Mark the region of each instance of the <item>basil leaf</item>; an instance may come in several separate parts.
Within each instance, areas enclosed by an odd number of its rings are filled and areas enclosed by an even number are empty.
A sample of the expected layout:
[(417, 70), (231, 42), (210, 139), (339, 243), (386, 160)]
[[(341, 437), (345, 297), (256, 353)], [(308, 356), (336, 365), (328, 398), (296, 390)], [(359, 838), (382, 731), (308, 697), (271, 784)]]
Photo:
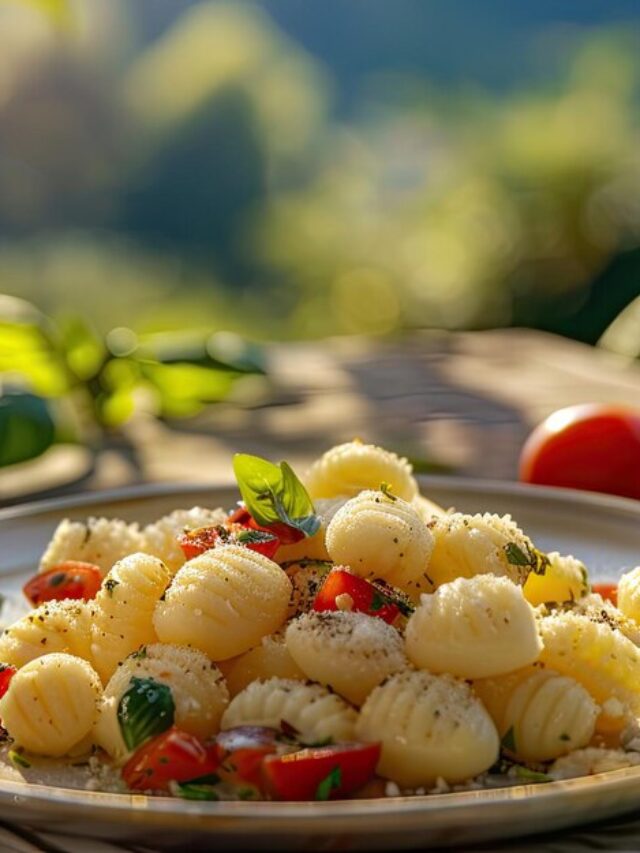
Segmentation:
[(129, 750), (134, 750), (143, 742), (161, 733), (174, 724), (175, 704), (169, 687), (150, 678), (133, 677), (118, 706), (117, 716), (124, 742)]
[(336, 765), (329, 773), (317, 786), (315, 794), (315, 800), (324, 801), (328, 800), (332, 792), (340, 786), (342, 779), (342, 772), (340, 767)]
[(242, 498), (247, 509), (257, 523), (266, 527), (281, 522), (301, 531), (308, 537), (314, 535), (320, 527), (320, 520), (315, 514), (313, 504), (303, 485), (286, 462), (281, 462), (279, 466), (258, 457), (245, 454), (235, 454), (233, 462), (234, 471)]

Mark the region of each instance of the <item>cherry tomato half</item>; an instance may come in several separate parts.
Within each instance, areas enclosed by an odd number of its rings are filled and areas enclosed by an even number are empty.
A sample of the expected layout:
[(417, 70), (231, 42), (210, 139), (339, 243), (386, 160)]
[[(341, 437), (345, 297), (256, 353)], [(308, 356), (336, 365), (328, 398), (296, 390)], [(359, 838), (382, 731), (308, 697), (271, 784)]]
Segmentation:
[(258, 726), (239, 726), (219, 733), (216, 739), (216, 743), (219, 749), (220, 763), (217, 773), (221, 780), (234, 785), (241, 786), (247, 783), (262, 791), (264, 786), (263, 781), (262, 766), (265, 756), (275, 753), (277, 749), (277, 737), (279, 733), (274, 729)]
[(17, 671), (15, 667), (7, 664), (0, 664), (0, 699), (5, 695), (9, 687), (11, 680)]
[(133, 790), (152, 790), (163, 791), (167, 790), (170, 782), (185, 782), (214, 773), (219, 766), (219, 749), (215, 746), (207, 746), (195, 736), (173, 726), (166, 731), (140, 746), (122, 769), (122, 777), (129, 788)]
[(586, 404), (562, 409), (552, 414), (531, 433), (522, 450), (520, 461), (520, 479), (524, 482), (602, 492), (640, 499), (640, 411), (620, 406), (597, 404)]
[(99, 567), (89, 563), (69, 560), (61, 563), (46, 572), (37, 574), (26, 583), (23, 588), (23, 593), (33, 606), (47, 601), (68, 599), (89, 600), (95, 597), (101, 586), (102, 574)]
[(178, 537), (178, 542), (187, 560), (191, 559), (214, 547), (221, 542), (232, 542), (246, 545), (247, 548), (272, 559), (280, 546), (280, 541), (271, 531), (264, 529), (252, 529), (240, 524), (227, 521), (222, 525), (205, 526), (186, 531)]
[(592, 592), (600, 595), (603, 599), (608, 600), (617, 606), (617, 584), (611, 583), (592, 583), (591, 588)]
[(333, 569), (326, 577), (316, 596), (313, 605), (314, 611), (335, 611), (340, 609), (337, 600), (340, 595), (347, 595), (351, 598), (353, 610), (377, 617), (390, 624), (394, 622), (400, 611), (398, 605), (390, 600), (371, 583), (367, 580), (342, 569)]
[(263, 762), (263, 771), (268, 791), (272, 797), (281, 800), (296, 800), (333, 799), (350, 794), (362, 787), (373, 777), (380, 755), (380, 743), (365, 744), (354, 743), (315, 748), (309, 748), (279, 756), (266, 756)]
[(300, 530), (289, 525), (283, 522), (275, 522), (267, 526), (260, 526), (244, 506), (239, 506), (228, 518), (228, 523), (237, 523), (250, 528), (270, 532), (280, 540), (280, 544), (285, 545), (293, 544), (300, 541), (305, 538), (305, 534)]

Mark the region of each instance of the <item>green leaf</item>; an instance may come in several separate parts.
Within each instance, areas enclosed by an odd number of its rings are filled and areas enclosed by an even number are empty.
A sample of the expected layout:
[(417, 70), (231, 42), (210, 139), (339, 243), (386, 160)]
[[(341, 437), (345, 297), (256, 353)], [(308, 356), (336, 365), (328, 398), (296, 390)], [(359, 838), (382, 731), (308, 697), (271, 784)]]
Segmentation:
[(515, 772), (517, 777), (529, 782), (548, 782), (552, 781), (552, 777), (545, 773), (534, 771), (526, 767), (519, 765), (515, 765)]
[(188, 800), (205, 801), (215, 801), (219, 800), (219, 796), (211, 785), (191, 782), (177, 784), (177, 790), (180, 797)]
[(174, 724), (175, 706), (170, 688), (149, 678), (133, 677), (126, 692), (122, 696), (118, 708), (117, 716), (123, 738), (128, 749), (133, 751), (143, 742), (161, 733)]
[(515, 543), (511, 542), (503, 547), (507, 557), (507, 561), (512, 565), (521, 566), (529, 566), (531, 562), (530, 556)]
[(246, 545), (253, 544), (270, 542), (276, 539), (274, 535), (265, 531), (248, 529), (238, 533), (235, 537), (235, 541), (240, 544)]
[(504, 550), (509, 563), (516, 566), (527, 567), (536, 574), (540, 575), (544, 575), (549, 564), (549, 559), (545, 554), (534, 547), (524, 550), (513, 541), (504, 546)]
[(0, 294), (0, 372), (17, 378), (38, 394), (46, 396), (58, 396), (69, 390), (70, 384), (64, 357), (57, 343), (55, 330), (49, 324), (45, 316), (29, 303), (24, 300)]
[(21, 754), (21, 753), (15, 750), (9, 750), (8, 757), (11, 762), (15, 766), (22, 768), (30, 768), (31, 766), (30, 762), (25, 759)]
[(317, 786), (315, 794), (315, 799), (321, 801), (325, 801), (329, 799), (332, 792), (340, 786), (342, 779), (342, 772), (340, 767), (336, 765), (329, 773)]
[(314, 535), (320, 527), (320, 520), (315, 514), (313, 504), (306, 490), (286, 461), (276, 465), (262, 458), (246, 454), (235, 454), (233, 465), (239, 489), (247, 509), (259, 525), (268, 526), (281, 522), (301, 531), (308, 537)]
[(17, 391), (0, 394), (0, 466), (16, 464), (39, 456), (55, 442), (55, 425), (47, 404), (43, 399), (32, 394)]
[(503, 737), (501, 741), (501, 746), (505, 749), (515, 754), (516, 748), (514, 727), (510, 727)]
[(169, 417), (183, 417), (196, 414), (207, 404), (223, 401), (229, 394), (236, 376), (231, 372), (216, 368), (184, 363), (164, 364), (140, 361), (140, 371), (143, 376), (156, 391), (163, 415)]

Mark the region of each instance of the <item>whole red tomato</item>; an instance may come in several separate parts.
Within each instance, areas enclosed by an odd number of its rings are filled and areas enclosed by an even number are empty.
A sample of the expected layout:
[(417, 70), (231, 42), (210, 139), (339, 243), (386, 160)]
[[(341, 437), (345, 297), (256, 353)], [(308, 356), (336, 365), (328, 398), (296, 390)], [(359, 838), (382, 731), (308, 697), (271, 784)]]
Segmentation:
[(628, 407), (603, 404), (584, 404), (558, 410), (535, 428), (524, 445), (520, 459), (520, 479), (525, 482), (602, 492), (640, 499), (640, 411)]

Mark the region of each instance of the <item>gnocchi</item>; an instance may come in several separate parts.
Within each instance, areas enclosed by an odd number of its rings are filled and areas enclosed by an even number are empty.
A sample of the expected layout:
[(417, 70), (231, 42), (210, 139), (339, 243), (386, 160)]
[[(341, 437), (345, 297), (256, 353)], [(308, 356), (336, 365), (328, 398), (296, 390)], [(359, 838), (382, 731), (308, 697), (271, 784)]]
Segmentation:
[(478, 678), (506, 673), (531, 663), (539, 657), (542, 646), (533, 609), (524, 598), (521, 588), (506, 578), (489, 575), (479, 575), (472, 578), (461, 578), (441, 586), (432, 595), (423, 595), (420, 604), (410, 618), (406, 630), (406, 648), (408, 656), (415, 666), (436, 673), (448, 673), (465, 678)]
[[(91, 749), (91, 781), (129, 791), (204, 799), (328, 799), (345, 796), (427, 793), (551, 779), (633, 764), (640, 737), (640, 567), (621, 577), (616, 606), (608, 588), (591, 586), (586, 567), (577, 557), (541, 552), (511, 515), (446, 511), (421, 493), (408, 461), (375, 445), (354, 440), (331, 449), (312, 464), (303, 483), (289, 466), (242, 454), (233, 462), (242, 501), (230, 514), (219, 508), (178, 509), (147, 525), (106, 518), (61, 521), (24, 593), (37, 605), (0, 634), (0, 717), (18, 754), (68, 762)], [(91, 563), (82, 571), (69, 561)]]

